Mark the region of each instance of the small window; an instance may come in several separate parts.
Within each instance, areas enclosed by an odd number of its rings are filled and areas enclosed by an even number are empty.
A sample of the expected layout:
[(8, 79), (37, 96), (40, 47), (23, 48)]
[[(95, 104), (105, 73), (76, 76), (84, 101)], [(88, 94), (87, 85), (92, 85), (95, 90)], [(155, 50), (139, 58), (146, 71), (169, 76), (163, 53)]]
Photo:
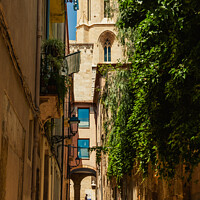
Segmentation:
[(107, 39), (104, 45), (104, 62), (111, 62), (111, 44), (109, 40)]
[(78, 157), (82, 159), (89, 159), (89, 139), (78, 139)]
[(79, 126), (80, 127), (85, 128), (89, 127), (89, 108), (79, 108), (78, 111), (78, 117), (80, 121)]
[(104, 0), (104, 18), (109, 18), (110, 16), (110, 9), (109, 11), (110, 5), (110, 0)]

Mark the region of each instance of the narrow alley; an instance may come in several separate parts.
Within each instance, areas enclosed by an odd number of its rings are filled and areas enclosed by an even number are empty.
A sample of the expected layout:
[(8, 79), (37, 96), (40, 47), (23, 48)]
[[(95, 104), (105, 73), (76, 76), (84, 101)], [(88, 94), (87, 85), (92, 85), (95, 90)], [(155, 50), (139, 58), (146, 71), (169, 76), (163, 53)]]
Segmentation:
[(0, 163), (0, 200), (200, 200), (200, 114), (200, 86), (200, 54), (200, 2), (196, 0), (156, 0), (150, 1), (138, 0), (19, 0), (0, 0)]

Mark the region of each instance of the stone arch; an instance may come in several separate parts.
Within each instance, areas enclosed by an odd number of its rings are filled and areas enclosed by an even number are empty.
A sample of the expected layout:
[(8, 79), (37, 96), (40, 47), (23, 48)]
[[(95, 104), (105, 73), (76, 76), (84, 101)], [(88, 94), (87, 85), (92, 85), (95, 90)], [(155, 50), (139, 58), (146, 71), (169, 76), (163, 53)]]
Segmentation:
[(72, 170), (71, 169), (70, 175), (72, 176), (74, 174), (84, 174), (88, 176), (95, 176), (96, 178), (96, 171), (94, 169), (85, 167), (83, 168), (76, 168)]
[(115, 40), (116, 36), (112, 31), (108, 30), (105, 30), (107, 31), (102, 32), (99, 37), (98, 39), (98, 43), (99, 43), (103, 46), (104, 46), (104, 42), (105, 43), (107, 39), (109, 39), (111, 43), (111, 47), (112, 46)]
[[(112, 31), (108, 30), (107, 30), (103, 32), (102, 32), (99, 37), (98, 39), (99, 53), (99, 61), (102, 62), (112, 61), (112, 47), (115, 41), (116, 36)], [(106, 54), (107, 54), (109, 50), (110, 52), (110, 60), (105, 61), (105, 49), (106, 49), (105, 47), (107, 43), (109, 43), (109, 47), (108, 47), (109, 49)]]
[(74, 185), (74, 200), (80, 200), (80, 195), (81, 185), (81, 181), (86, 177), (91, 176), (96, 177), (96, 170), (93, 169), (88, 167), (79, 167), (81, 168), (76, 168), (70, 171), (70, 179), (73, 181)]
[(85, 199), (87, 193), (89, 199), (91, 199), (95, 200), (97, 196), (96, 195), (96, 186), (94, 187), (93, 188), (92, 184), (96, 184), (97, 180), (96, 181), (96, 177), (92, 176), (88, 176), (84, 178), (83, 178), (80, 185), (81, 185), (80, 194), (80, 199)]

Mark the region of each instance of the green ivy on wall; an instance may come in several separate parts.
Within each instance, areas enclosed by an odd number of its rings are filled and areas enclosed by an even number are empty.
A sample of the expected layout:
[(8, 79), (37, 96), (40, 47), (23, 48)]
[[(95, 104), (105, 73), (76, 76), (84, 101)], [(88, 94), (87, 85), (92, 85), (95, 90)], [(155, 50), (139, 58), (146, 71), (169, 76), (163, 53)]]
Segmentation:
[(176, 168), (179, 164), (183, 164), (189, 178), (193, 169), (200, 161), (200, 69), (200, 4), (198, 0), (153, 0), (149, 1), (141, 0), (118, 0), (119, 8), (119, 15), (117, 21), (118, 35), (122, 44), (126, 47), (128, 59), (132, 64), (132, 68), (125, 70), (117, 70), (110, 76), (105, 71), (106, 83), (102, 100), (105, 112), (105, 127), (108, 137), (108, 154), (109, 158), (108, 175), (116, 177), (119, 183), (123, 176), (128, 173), (136, 163), (142, 171), (144, 175), (148, 175), (148, 166), (150, 164), (158, 175), (167, 179), (173, 178), (176, 172)]

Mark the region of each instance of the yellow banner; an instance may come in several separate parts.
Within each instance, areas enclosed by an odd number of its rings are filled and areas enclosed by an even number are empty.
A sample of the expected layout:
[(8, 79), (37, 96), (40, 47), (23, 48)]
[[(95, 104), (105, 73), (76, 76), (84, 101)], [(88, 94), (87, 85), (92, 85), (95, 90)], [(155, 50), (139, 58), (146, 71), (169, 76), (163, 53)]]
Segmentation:
[(65, 20), (65, 9), (64, 0), (50, 0), (50, 22), (53, 23), (63, 23)]

